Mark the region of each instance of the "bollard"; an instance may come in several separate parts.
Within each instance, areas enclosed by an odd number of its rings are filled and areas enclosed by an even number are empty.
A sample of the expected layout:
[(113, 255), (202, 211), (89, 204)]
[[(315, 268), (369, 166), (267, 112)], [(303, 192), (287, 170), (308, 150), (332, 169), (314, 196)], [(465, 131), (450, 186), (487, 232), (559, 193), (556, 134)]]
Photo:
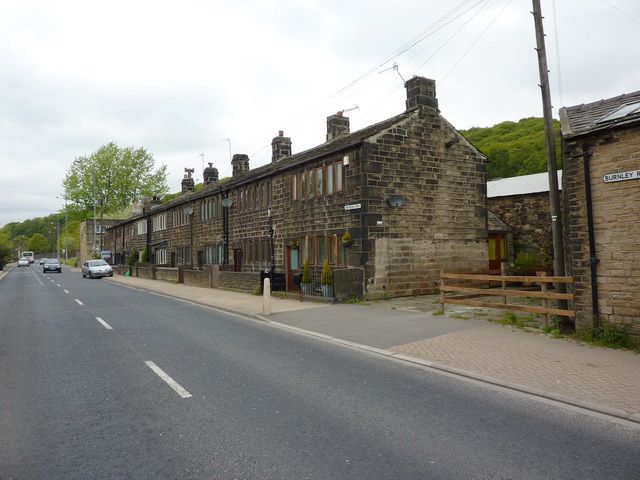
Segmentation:
[(271, 315), (271, 292), (270, 279), (268, 278), (264, 278), (263, 289), (263, 314), (267, 315)]

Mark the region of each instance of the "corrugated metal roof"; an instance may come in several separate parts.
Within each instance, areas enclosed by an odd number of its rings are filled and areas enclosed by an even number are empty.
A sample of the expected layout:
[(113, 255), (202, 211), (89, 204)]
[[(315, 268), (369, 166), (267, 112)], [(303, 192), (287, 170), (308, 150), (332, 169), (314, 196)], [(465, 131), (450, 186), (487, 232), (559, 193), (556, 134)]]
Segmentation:
[[(549, 191), (549, 187), (548, 172), (534, 174), (508, 178), (489, 181), (487, 183), (487, 198), (537, 193)], [(558, 186), (560, 190), (562, 187), (562, 170), (557, 170)]]

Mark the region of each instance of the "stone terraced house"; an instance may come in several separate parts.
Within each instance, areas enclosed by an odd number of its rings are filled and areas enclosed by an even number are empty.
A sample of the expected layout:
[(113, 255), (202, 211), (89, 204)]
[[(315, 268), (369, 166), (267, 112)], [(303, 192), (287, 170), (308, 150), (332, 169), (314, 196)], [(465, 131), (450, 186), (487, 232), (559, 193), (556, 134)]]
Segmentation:
[(560, 117), (563, 146), (563, 216), (567, 274), (574, 277), (574, 287), (577, 330), (588, 331), (606, 324), (628, 329), (632, 340), (640, 344), (640, 91), (612, 98), (560, 109)]
[[(153, 275), (140, 266), (138, 274), (181, 281), (253, 290), (259, 284), (258, 271), (272, 269), (275, 287), (295, 292), (304, 262), (308, 259), (317, 280), (325, 258), (333, 269), (337, 297), (425, 294), (437, 291), (440, 270), (487, 271), (486, 158), (440, 115), (434, 81), (419, 76), (406, 82), (406, 110), (398, 115), (355, 132), (350, 132), (349, 119), (340, 112), (327, 118), (326, 143), (293, 155), (291, 139), (280, 132), (272, 141), (272, 163), (250, 170), (248, 156), (238, 153), (232, 158), (233, 176), (219, 182), (217, 170), (210, 165), (204, 170), (204, 188), (193, 192), (192, 170), (184, 176), (182, 196), (160, 205), (146, 205), (142, 213), (112, 226), (107, 233), (117, 264), (126, 264), (132, 252), (148, 249)], [(209, 271), (208, 280), (196, 281), (197, 271)]]

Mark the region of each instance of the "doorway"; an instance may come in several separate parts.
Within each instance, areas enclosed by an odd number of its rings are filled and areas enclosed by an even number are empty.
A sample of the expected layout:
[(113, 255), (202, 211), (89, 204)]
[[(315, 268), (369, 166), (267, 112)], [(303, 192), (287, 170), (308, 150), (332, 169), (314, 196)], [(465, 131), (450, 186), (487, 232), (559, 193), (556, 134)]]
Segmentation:
[(242, 249), (234, 249), (233, 254), (234, 270), (232, 271), (237, 272), (241, 272), (242, 270), (242, 258), (243, 254)]
[(294, 280), (296, 276), (300, 274), (300, 266), (299, 247), (288, 246), (287, 249), (286, 261), (287, 283), (287, 291), (297, 291), (298, 287)]

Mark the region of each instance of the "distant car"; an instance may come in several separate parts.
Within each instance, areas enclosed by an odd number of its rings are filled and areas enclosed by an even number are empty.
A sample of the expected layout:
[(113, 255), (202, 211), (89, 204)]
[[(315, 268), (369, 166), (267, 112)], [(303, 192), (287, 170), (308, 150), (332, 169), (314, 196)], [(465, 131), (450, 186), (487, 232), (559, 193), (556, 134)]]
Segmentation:
[(18, 261), (18, 267), (25, 266), (30, 266), (30, 262), (29, 258), (25, 257), (21, 257)]
[(47, 259), (44, 264), (43, 267), (43, 273), (54, 271), (61, 273), (62, 270), (61, 265), (57, 258), (53, 258), (55, 259)]
[(113, 277), (113, 272), (112, 268), (106, 261), (102, 260), (89, 260), (84, 263), (82, 269), (82, 274), (83, 278), (89, 277), (90, 278), (99, 278), (107, 276)]
[(39, 260), (39, 264), (42, 265), (46, 262), (47, 258), (42, 258)]

